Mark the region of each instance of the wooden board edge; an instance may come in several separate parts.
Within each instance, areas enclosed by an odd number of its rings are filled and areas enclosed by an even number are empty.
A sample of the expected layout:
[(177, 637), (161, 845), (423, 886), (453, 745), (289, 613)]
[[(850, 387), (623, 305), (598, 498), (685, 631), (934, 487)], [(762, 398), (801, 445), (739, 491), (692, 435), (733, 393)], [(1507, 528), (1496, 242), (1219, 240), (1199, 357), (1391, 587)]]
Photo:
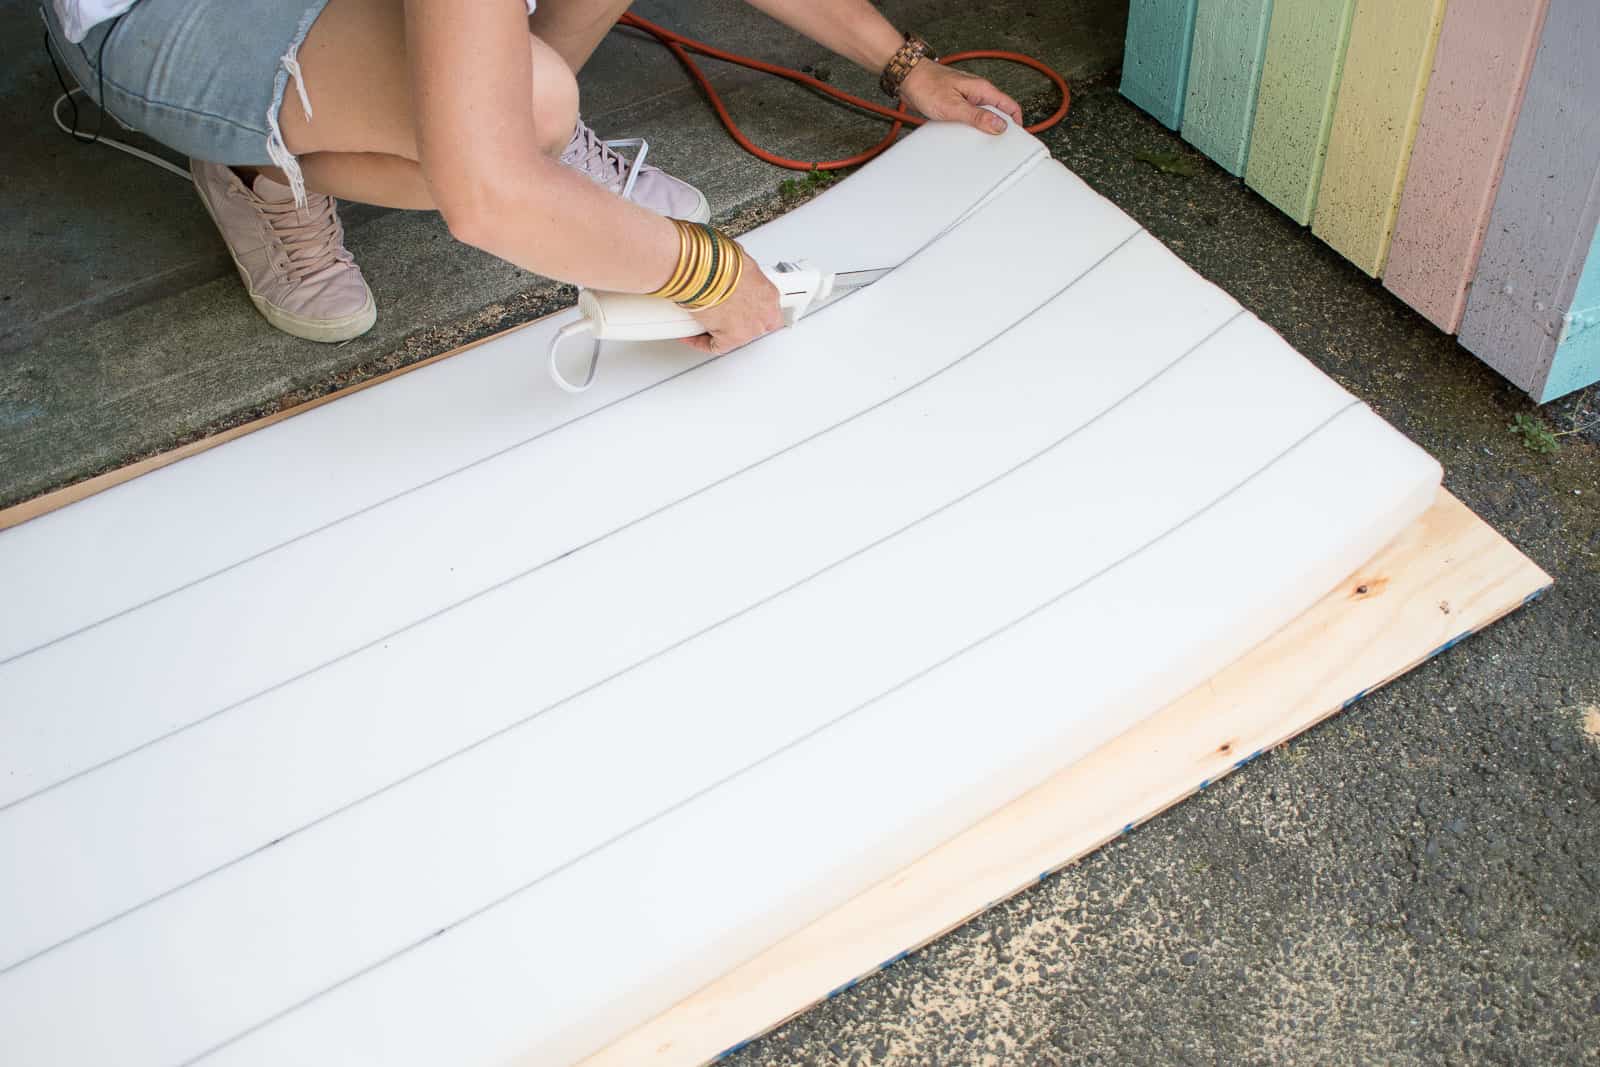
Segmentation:
[(566, 311), (564, 307), (447, 350), (271, 413), (111, 470), (26, 499), (0, 510), (0, 532), (11, 528), (215, 447), (417, 370), (463, 354), (479, 346), (537, 324)]
[[(1549, 576), (1452, 495), (1443, 491), (1430, 511), (1373, 560), (1288, 627), (1155, 716), (886, 879), (584, 1060), (581, 1067), (688, 1067), (721, 1059), (821, 1002), (853, 986), (1317, 724), (1536, 598), (1552, 584)], [(1356, 647), (1348, 656), (1329, 653), (1341, 637)]]

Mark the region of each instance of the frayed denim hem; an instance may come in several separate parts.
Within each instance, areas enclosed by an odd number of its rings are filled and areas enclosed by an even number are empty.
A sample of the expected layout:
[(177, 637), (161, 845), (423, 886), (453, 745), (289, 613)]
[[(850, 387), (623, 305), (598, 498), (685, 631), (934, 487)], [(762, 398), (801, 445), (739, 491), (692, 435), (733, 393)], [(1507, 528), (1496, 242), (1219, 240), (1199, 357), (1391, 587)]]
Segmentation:
[(266, 115), (268, 127), (267, 150), (272, 163), (284, 172), (296, 204), (302, 208), (307, 206), (305, 183), (300, 164), (284, 143), (279, 122), (279, 117), (290, 78), (294, 80), (299, 100), (308, 123), (313, 119), (313, 109), (298, 59), (298, 50), (328, 0), (317, 0), (305, 13), (289, 46), (280, 60), (271, 101)]

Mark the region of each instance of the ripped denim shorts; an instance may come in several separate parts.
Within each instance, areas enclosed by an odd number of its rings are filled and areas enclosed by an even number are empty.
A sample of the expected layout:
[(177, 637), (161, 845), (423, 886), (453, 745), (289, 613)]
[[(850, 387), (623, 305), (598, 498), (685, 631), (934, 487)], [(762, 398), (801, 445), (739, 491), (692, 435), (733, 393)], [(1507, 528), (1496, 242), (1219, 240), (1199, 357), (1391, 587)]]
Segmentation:
[(228, 165), (277, 165), (288, 174), (297, 199), (304, 197), (299, 165), (283, 143), (277, 118), (290, 83), (294, 83), (299, 105), (311, 114), (311, 100), (299, 77), (297, 49), (328, 0), (140, 0), (120, 18), (96, 25), (79, 45), (68, 42), (49, 2), (42, 5), (56, 62), (62, 62), (87, 95), (117, 121), (193, 158)]

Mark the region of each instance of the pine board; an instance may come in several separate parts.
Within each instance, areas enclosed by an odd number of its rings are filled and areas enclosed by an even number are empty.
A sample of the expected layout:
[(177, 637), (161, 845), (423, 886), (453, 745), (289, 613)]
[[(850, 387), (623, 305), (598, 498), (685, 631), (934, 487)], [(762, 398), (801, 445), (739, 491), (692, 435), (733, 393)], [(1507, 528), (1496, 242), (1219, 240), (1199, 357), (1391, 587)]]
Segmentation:
[(1460, 324), (1472, 275), (1476, 270), (1500, 178), (1544, 22), (1548, 0), (1451, 0), (1442, 28), (1384, 278), (1385, 286), (1447, 333), (1454, 333)]
[(1174, 131), (1181, 127), (1195, 20), (1196, 0), (1131, 0), (1126, 34), (1121, 93)]
[[(1590, 319), (1597, 313), (1577, 294), (1600, 229), (1600, 39), (1600, 6), (1592, 0), (1550, 0), (1546, 23), (1529, 81), (1460, 331), (1461, 344), (1537, 400), (1549, 401), (1600, 377), (1600, 338), (1595, 329), (1568, 317), (1576, 313)], [(1586, 290), (1600, 290), (1600, 266), (1595, 266)]]
[(1312, 231), (1371, 276), (1381, 276), (1385, 264), (1445, 6), (1445, 0), (1358, 0), (1330, 135), (1326, 162), (1313, 218)]
[(1183, 137), (1235, 176), (1244, 173), (1267, 39), (1272, 0), (1200, 0), (1196, 13), (1182, 128)]
[(1443, 492), (1432, 509), (1393, 544), (1287, 628), (1158, 714), (887, 879), (719, 979), (589, 1059), (581, 1067), (687, 1067), (711, 1061), (872, 974), (1185, 798), (1519, 607), (1549, 586), (1549, 577), (1455, 498)]
[(1309, 225), (1323, 169), (1335, 103), (1337, 99), (1355, 0), (1274, 0), (1246, 172), (1249, 186), (1302, 225)]

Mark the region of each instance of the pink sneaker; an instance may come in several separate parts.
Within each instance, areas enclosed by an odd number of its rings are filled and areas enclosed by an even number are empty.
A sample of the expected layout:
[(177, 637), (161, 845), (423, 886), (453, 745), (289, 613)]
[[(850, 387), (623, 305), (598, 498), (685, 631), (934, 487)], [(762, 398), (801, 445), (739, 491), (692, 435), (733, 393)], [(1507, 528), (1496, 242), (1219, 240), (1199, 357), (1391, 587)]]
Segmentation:
[[(602, 141), (580, 118), (567, 148), (561, 156), (561, 162), (584, 173), (597, 183), (662, 215), (693, 222), (709, 222), (711, 215), (707, 200), (697, 188), (668, 174), (654, 166), (643, 163), (643, 144), (640, 140)], [(615, 147), (635, 146), (640, 148), (639, 165), (617, 153)], [(631, 171), (635, 171), (630, 189), (628, 182)]]
[(271, 325), (294, 336), (320, 342), (339, 342), (364, 334), (376, 321), (375, 301), (358, 266), (343, 245), (343, 230), (331, 196), (308, 192), (308, 206), (303, 211), (294, 204), (289, 187), (258, 174), (249, 188), (228, 166), (192, 160), (190, 169), (200, 198), (219, 229), (252, 302)]

